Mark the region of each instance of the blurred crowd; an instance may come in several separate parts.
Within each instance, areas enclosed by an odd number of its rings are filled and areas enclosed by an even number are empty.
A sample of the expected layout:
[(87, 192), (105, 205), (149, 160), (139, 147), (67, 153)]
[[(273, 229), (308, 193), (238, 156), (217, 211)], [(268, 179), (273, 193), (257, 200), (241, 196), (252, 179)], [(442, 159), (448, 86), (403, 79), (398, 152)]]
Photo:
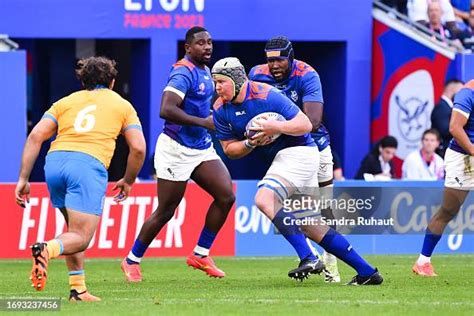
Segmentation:
[[(401, 179), (408, 180), (442, 180), (444, 177), (444, 163), (443, 159), (446, 150), (452, 137), (449, 131), (449, 125), (453, 104), (454, 96), (463, 86), (463, 82), (457, 79), (453, 79), (446, 82), (441, 98), (435, 106), (431, 114), (431, 127), (424, 132), (420, 140), (420, 148), (410, 153), (405, 157), (401, 170)], [(389, 135), (384, 137), (375, 144), (373, 148), (365, 157), (362, 161), (355, 178), (370, 181), (377, 180), (381, 181), (399, 178), (396, 174), (395, 170), (394, 161), (398, 145), (398, 140), (394, 137)]]
[(410, 20), (425, 26), (428, 30), (430, 35), (436, 34), (440, 36), (433, 39), (445, 42), (448, 40), (460, 49), (474, 49), (474, 4), (473, 0), (381, 0), (382, 3), (392, 8), (402, 14), (407, 15)]

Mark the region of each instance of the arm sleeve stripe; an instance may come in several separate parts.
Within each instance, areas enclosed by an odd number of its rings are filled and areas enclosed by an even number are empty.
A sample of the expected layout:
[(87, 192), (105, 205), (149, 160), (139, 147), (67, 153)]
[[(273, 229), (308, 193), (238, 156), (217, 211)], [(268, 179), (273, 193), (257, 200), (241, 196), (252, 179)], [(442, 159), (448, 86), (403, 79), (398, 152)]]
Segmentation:
[(185, 95), (186, 94), (181, 91), (171, 86), (166, 86), (168, 87), (165, 87), (164, 91), (168, 91), (172, 92), (176, 94), (182, 99), (184, 99)]
[(142, 131), (142, 127), (141, 126), (136, 124), (131, 124), (133, 125), (128, 125), (127, 127), (122, 130), (122, 133), (130, 129), (137, 129), (141, 131)]
[(57, 126), (58, 124), (58, 122), (56, 118), (52, 115), (48, 113), (45, 113), (42, 117), (41, 119), (46, 119), (46, 118), (50, 119), (56, 123)]
[(464, 116), (464, 117), (469, 118), (470, 114), (461, 110), (462, 109), (454, 108), (453, 111), (455, 111), (459, 113)]

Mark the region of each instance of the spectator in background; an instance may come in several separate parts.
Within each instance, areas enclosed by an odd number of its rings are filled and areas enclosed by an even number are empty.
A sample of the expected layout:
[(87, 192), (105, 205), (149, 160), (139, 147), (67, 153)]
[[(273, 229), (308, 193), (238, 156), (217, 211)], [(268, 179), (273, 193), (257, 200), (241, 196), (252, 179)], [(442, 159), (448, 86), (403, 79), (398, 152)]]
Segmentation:
[(408, 0), (382, 0), (381, 2), (386, 5), (397, 10), (398, 12), (402, 14), (407, 15), (408, 11), (407, 10), (407, 4)]
[(407, 7), (408, 15), (411, 20), (419, 23), (426, 24), (429, 20), (428, 12), (428, 8), (429, 4), (434, 3), (439, 3), (442, 13), (441, 19), (442, 23), (446, 23), (450, 27), (455, 27), (455, 17), (454, 10), (449, 0), (408, 0)]
[(454, 95), (463, 87), (463, 82), (457, 79), (450, 79), (445, 85), (443, 93), (439, 102), (435, 106), (431, 115), (431, 127), (435, 129), (440, 133), (441, 139), (441, 143), (438, 149), (437, 154), (443, 157), (446, 150), (452, 137), (449, 131), (449, 123), (451, 118), (451, 114), (453, 106)]
[(459, 36), (465, 48), (473, 50), (474, 48), (474, 8), (469, 11), (469, 14), (467, 22), (468, 24), (465, 30)]
[(427, 11), (428, 19), (428, 23), (424, 23), (426, 27), (430, 29), (434, 33), (440, 35), (443, 42), (447, 40), (456, 38), (452, 31), (448, 28), (446, 24), (444, 24), (442, 19), (443, 11), (442, 7), (440, 3), (441, 2), (433, 1), (428, 4)]
[(444, 170), (443, 159), (437, 154), (434, 152), (440, 143), (440, 135), (436, 129), (428, 129), (423, 133), (422, 140), (422, 149), (414, 151), (408, 155), (404, 161), (402, 168), (402, 178), (405, 180), (440, 180), (444, 178)]
[(392, 136), (386, 136), (376, 144), (371, 152), (364, 158), (356, 175), (355, 179), (376, 180), (389, 180), (394, 177), (394, 171), (392, 159), (394, 158), (398, 145), (396, 138)]
[(469, 17), (469, 13), (471, 9), (472, 4), (472, 0), (451, 0), (451, 4), (453, 8), (455, 16), (459, 21), (462, 21), (467, 23)]
[(345, 178), (343, 174), (343, 172), (341, 160), (338, 154), (331, 148), (332, 155), (333, 159), (333, 179), (337, 181), (341, 181), (345, 180)]

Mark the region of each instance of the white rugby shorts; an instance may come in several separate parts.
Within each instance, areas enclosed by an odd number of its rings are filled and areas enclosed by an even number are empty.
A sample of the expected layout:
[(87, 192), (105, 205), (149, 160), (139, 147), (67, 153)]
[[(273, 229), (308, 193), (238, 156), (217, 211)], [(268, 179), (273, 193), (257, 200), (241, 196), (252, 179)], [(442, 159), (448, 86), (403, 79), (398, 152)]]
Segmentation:
[[(283, 149), (278, 152), (273, 161), (265, 176), (258, 184), (259, 188), (263, 186), (271, 188), (278, 193), (280, 199), (284, 200), (288, 198), (294, 193), (312, 194), (311, 190), (318, 187), (319, 152), (317, 147), (301, 146), (296, 146)], [(284, 179), (283, 183), (280, 179)]]
[(449, 148), (446, 150), (444, 163), (445, 169), (445, 187), (462, 190), (472, 190), (474, 187), (474, 157), (469, 155), (463, 154)]
[(329, 180), (333, 179), (333, 158), (330, 146), (327, 146), (326, 148), (321, 151), (320, 152), (319, 165), (318, 176), (318, 180), (320, 183), (329, 181)]
[(189, 180), (191, 175), (195, 168), (203, 162), (207, 161), (220, 159), (212, 145), (208, 148), (203, 150), (190, 148), (182, 145), (164, 133), (161, 133), (158, 138), (155, 149), (154, 164), (156, 171), (157, 178), (173, 181), (185, 181)]

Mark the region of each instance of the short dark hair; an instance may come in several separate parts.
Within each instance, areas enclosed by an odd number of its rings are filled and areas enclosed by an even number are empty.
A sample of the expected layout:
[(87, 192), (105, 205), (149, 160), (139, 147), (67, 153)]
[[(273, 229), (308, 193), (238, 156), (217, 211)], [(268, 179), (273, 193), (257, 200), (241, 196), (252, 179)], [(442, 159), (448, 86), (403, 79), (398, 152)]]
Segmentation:
[(194, 38), (194, 35), (201, 32), (208, 32), (206, 31), (208, 30), (203, 27), (199, 26), (195, 26), (193, 27), (192, 27), (187, 31), (185, 36), (185, 40), (187, 44), (190, 44)]
[(464, 82), (458, 79), (452, 78), (454, 79), (450, 79), (446, 81), (445, 86), (446, 87), (450, 85), (451, 84), (464, 84)]
[(116, 63), (114, 60), (109, 59), (105, 57), (88, 57), (90, 58), (85, 58), (78, 61), (76, 71), (76, 75), (80, 82), (81, 82), (85, 89), (89, 90), (93, 90), (98, 86), (104, 86), (108, 88), (111, 82), (116, 78), (118, 71), (115, 69)]
[(435, 135), (437, 139), (440, 143), (441, 139), (441, 138), (440, 134), (437, 129), (433, 128), (432, 128), (425, 130), (422, 135), (422, 140), (424, 139), (425, 135), (430, 134), (431, 134)]
[(384, 137), (380, 140), (380, 147), (385, 148), (390, 147), (397, 148), (398, 146), (398, 142), (396, 138), (392, 136), (389, 135)]

